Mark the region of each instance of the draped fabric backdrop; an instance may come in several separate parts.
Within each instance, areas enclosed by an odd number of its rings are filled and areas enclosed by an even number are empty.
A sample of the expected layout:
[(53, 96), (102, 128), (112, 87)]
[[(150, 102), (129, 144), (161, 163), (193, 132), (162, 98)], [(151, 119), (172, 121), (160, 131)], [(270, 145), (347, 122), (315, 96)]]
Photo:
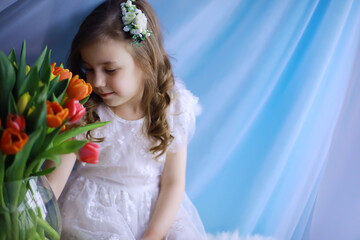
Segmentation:
[[(186, 189), (198, 209), (208, 233), (229, 232), (232, 237), (258, 234), (279, 239), (360, 239), (360, 191), (359, 187), (360, 99), (360, 0), (227, 0), (223, 1), (207, 0), (150, 0), (161, 22), (166, 49), (171, 56), (176, 76), (182, 78), (189, 89), (199, 97), (203, 113), (198, 119), (196, 132), (189, 146)], [(27, 40), (28, 61), (32, 62), (46, 45), (53, 50), (52, 61), (65, 63), (72, 38), (83, 19), (101, 0), (0, 0), (0, 47), (7, 55), (13, 46), (19, 54), (22, 40)]]

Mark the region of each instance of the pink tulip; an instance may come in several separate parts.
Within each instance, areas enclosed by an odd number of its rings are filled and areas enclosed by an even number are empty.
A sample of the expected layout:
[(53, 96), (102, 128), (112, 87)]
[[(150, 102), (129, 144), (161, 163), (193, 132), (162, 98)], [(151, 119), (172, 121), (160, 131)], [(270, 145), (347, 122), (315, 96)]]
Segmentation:
[(25, 120), (24, 116), (20, 116), (16, 114), (8, 114), (7, 119), (7, 128), (11, 128), (16, 131), (18, 132), (22, 132), (24, 130), (25, 126)]
[(75, 123), (78, 121), (79, 121), (86, 111), (86, 109), (79, 101), (74, 99), (70, 99), (64, 106), (65, 108), (69, 109), (69, 113), (68, 118), (70, 119), (69, 122), (71, 124)]
[(94, 164), (98, 163), (99, 153), (99, 145), (95, 143), (89, 142), (90, 143), (86, 143), (78, 152), (79, 160), (86, 163)]

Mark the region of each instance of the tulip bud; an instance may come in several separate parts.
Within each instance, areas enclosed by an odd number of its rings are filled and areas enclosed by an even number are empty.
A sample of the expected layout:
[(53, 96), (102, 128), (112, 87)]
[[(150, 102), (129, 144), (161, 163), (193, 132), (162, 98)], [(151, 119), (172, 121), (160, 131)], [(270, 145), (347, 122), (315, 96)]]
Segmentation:
[(90, 143), (86, 143), (78, 152), (79, 160), (86, 163), (94, 164), (98, 163), (99, 153), (99, 145), (95, 143), (89, 142)]
[(36, 109), (35, 106), (32, 106), (29, 110), (27, 114), (27, 116), (31, 115), (34, 111)]
[(22, 132), (24, 130), (25, 126), (25, 120), (24, 116), (20, 116), (16, 114), (8, 114), (7, 119), (7, 128), (11, 128), (15, 130), (15, 131)]
[(30, 73), (31, 67), (28, 65), (26, 65), (25, 70), (26, 75), (28, 75), (29, 71)]
[(25, 110), (31, 98), (31, 96), (30, 96), (29, 92), (27, 92), (23, 94), (19, 99), (17, 105), (18, 110), (20, 115), (23, 115), (23, 113)]
[(56, 78), (56, 75), (53, 74), (56, 63), (57, 62), (55, 62), (51, 64), (51, 75), (50, 80), (54, 80), (52, 79)]

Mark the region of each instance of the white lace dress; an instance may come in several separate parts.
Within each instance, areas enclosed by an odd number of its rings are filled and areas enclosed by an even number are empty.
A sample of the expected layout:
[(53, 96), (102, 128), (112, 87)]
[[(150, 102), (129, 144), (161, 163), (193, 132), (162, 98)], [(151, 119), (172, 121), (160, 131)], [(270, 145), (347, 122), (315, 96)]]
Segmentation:
[[(102, 240), (131, 240), (140, 239), (146, 230), (151, 213), (155, 206), (159, 191), (159, 184), (165, 160), (164, 155), (156, 161), (148, 150), (151, 143), (142, 131), (143, 119), (129, 121), (119, 118), (103, 103), (97, 110), (101, 121), (110, 121), (112, 122), (93, 132), (96, 137), (106, 137), (105, 141), (100, 144), (100, 152), (99, 163), (95, 165), (78, 163), (69, 180), (59, 200), (63, 228), (61, 239), (69, 240), (74, 239), (85, 240), (89, 239)], [(198, 109), (197, 98), (192, 95), (181, 83), (177, 82), (172, 93), (173, 100), (169, 109), (168, 120), (172, 134), (175, 138), (168, 151), (175, 151), (179, 145), (186, 143), (194, 129), (196, 113)], [(202, 223), (194, 206), (185, 193), (183, 201), (174, 221), (165, 239), (197, 240), (206, 239), (206, 235)]]

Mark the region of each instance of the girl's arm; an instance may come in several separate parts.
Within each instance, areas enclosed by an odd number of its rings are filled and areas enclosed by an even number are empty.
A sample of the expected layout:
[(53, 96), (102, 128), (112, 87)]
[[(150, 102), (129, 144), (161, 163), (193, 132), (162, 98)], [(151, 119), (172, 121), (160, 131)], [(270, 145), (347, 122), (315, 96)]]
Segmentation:
[[(47, 175), (46, 176), (51, 187), (55, 195), (56, 199), (59, 197), (69, 177), (74, 165), (76, 158), (76, 154), (72, 153), (70, 154), (61, 155), (61, 160), (60, 164), (54, 171)], [(55, 162), (47, 160), (44, 165), (43, 168), (45, 169), (56, 166)]]
[(155, 240), (163, 239), (168, 231), (177, 213), (182, 201), (185, 189), (185, 177), (186, 161), (187, 147), (185, 144), (178, 152), (174, 153), (167, 153), (166, 161), (164, 167), (160, 185), (160, 190), (156, 205), (154, 210), (151, 216), (148, 228), (144, 235), (142, 239), (145, 240)]

